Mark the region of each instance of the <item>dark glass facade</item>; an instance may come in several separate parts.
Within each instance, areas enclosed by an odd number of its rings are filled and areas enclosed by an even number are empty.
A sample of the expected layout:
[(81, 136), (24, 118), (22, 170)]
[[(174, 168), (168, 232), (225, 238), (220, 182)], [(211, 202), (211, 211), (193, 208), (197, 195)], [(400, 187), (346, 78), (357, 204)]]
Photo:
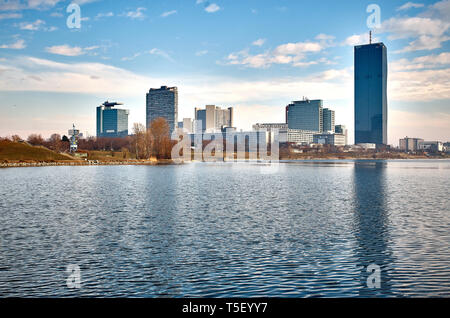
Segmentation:
[(306, 99), (302, 101), (295, 101), (288, 105), (286, 109), (286, 115), (288, 127), (290, 129), (312, 131), (319, 132), (323, 131), (323, 100), (308, 100)]
[(106, 106), (98, 106), (97, 109), (97, 137), (106, 137), (111, 138), (124, 137), (128, 136), (128, 121), (129, 111), (124, 109), (117, 109), (110, 107)]
[(388, 75), (387, 52), (386, 46), (382, 43), (376, 43), (374, 44), (364, 45), (355, 47), (355, 144), (368, 143), (383, 145), (387, 145), (387, 123), (388, 119), (387, 106), (387, 79)]

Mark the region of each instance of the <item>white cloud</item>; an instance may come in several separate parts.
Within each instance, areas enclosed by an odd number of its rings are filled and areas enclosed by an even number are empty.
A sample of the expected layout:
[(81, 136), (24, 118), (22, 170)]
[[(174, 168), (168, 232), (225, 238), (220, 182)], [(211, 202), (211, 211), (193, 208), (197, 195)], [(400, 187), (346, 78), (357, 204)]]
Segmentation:
[(57, 17), (60, 18), (65, 16), (60, 12), (53, 12), (49, 15), (53, 17)]
[(157, 48), (154, 48), (148, 51), (135, 53), (135, 54), (129, 57), (124, 57), (120, 60), (124, 61), (128, 61), (136, 59), (136, 58), (146, 54), (155, 55), (162, 57), (170, 61), (170, 62), (174, 62), (174, 61), (170, 56), (169, 54), (162, 50)]
[(432, 50), (441, 48), (443, 43), (450, 40), (449, 32), (450, 28), (450, 0), (445, 0), (436, 3), (428, 7), (427, 10), (414, 17), (394, 17), (387, 20), (382, 23), (381, 28), (376, 32), (389, 33), (388, 39), (393, 40), (410, 39), (408, 45), (395, 53), (428, 50)]
[(134, 11), (129, 11), (121, 15), (132, 19), (141, 19), (141, 20), (145, 18), (144, 11), (148, 10), (147, 9), (143, 7), (139, 7)]
[(209, 13), (213, 13), (219, 11), (221, 8), (215, 3), (211, 3), (213, 4), (209, 4), (206, 8), (205, 6), (205, 11)]
[(26, 30), (35, 31), (40, 29), (45, 25), (45, 21), (39, 19), (33, 22), (22, 22), (19, 24), (19, 28), (22, 30)]
[[(362, 34), (358, 34), (347, 37), (345, 41), (341, 44), (343, 45), (354, 46), (360, 45), (369, 44), (370, 40), (370, 36), (369, 33), (366, 33)], [(374, 36), (372, 36), (372, 42), (374, 43), (378, 42), (378, 39)]]
[(167, 17), (169, 16), (177, 13), (177, 10), (170, 10), (172, 11), (168, 11), (161, 14), (161, 17)]
[(18, 13), (3, 13), (5, 14), (0, 14), (0, 20), (9, 19), (17, 19), (22, 18), (22, 14)]
[(112, 12), (108, 12), (104, 13), (98, 13), (95, 17), (95, 19), (105, 18), (108, 17), (113, 17), (114, 15), (114, 13)]
[(150, 54), (160, 56), (172, 62), (174, 62), (174, 61), (170, 56), (169, 54), (164, 51), (157, 48), (154, 48), (147, 52)]
[(424, 4), (418, 3), (408, 2), (403, 5), (397, 8), (397, 11), (401, 11), (408, 10), (414, 8), (420, 8), (424, 7)]
[(432, 69), (446, 67), (450, 67), (450, 52), (444, 52), (439, 54), (423, 56), (417, 57), (411, 60), (405, 58), (392, 62), (389, 67), (391, 71), (404, 71), (413, 70)]
[(252, 44), (256, 46), (260, 46), (264, 45), (264, 44), (266, 41), (266, 39), (261, 38), (257, 40), (252, 43)]
[(208, 50), (201, 50), (203, 51), (198, 51), (194, 54), (197, 56), (203, 56), (207, 54), (208, 54)]
[(78, 47), (72, 47), (68, 45), (62, 45), (58, 46), (47, 47), (46, 52), (58, 55), (69, 56), (73, 57), (74, 56), (78, 56), (87, 54), (90, 51), (95, 50), (99, 48), (98, 46), (84, 47), (86, 48)]
[(26, 45), (24, 40), (22, 39), (18, 39), (17, 41), (11, 44), (8, 44), (0, 45), (1, 50), (2, 49), (14, 49), (18, 50), (26, 48)]
[[(26, 9), (42, 10), (46, 10), (51, 8), (55, 6), (59, 3), (64, 2), (64, 0), (22, 0), (24, 1), (16, 0), (0, 0), (0, 11), (14, 11)], [(70, 1), (81, 5), (97, 1), (99, 0), (74, 0)]]
[(303, 67), (315, 64), (324, 63), (328, 63), (328, 61), (323, 58), (311, 61), (306, 60), (307, 56), (311, 54), (319, 53), (325, 48), (331, 45), (331, 37), (325, 37), (322, 35), (318, 38), (322, 40), (314, 42), (312, 41), (292, 43), (288, 43), (280, 45), (273, 50), (269, 50), (263, 53), (253, 55), (249, 53), (249, 49), (247, 49), (234, 53), (228, 55), (226, 63), (232, 65), (241, 65), (253, 68), (265, 68), (269, 67), (273, 64), (290, 64), (297, 67)]

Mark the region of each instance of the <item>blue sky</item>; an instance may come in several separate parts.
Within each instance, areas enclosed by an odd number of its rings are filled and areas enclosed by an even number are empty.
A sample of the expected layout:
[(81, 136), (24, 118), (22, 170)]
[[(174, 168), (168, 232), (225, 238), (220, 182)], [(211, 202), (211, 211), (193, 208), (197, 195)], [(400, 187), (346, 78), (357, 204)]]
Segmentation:
[(54, 132), (63, 134), (74, 122), (84, 133), (95, 134), (95, 107), (108, 99), (123, 102), (131, 111), (130, 122), (145, 122), (145, 95), (149, 88), (164, 85), (178, 85), (180, 93), (180, 119), (193, 116), (193, 108), (211, 104), (236, 107), (236, 126), (247, 130), (256, 122), (280, 122), (284, 120), (284, 108), (289, 102), (306, 96), (312, 99), (323, 99), (326, 106), (336, 110), (337, 123), (348, 125), (351, 142), (353, 138), (353, 45), (368, 43), (367, 6), (374, 3), (380, 7), (381, 18), (379, 27), (373, 28), (375, 40), (384, 42), (388, 48), (390, 68), (389, 79), (389, 143), (397, 145), (399, 138), (406, 136), (445, 141), (450, 140), (450, 71), (449, 35), (450, 31), (450, 1), (366, 1), (232, 0), (181, 0), (151, 1), (79, 0), (82, 21), (80, 29), (69, 29), (66, 23), (70, 1), (56, 0), (0, 0), (0, 135), (20, 134), (23, 138), (34, 131), (47, 136)]

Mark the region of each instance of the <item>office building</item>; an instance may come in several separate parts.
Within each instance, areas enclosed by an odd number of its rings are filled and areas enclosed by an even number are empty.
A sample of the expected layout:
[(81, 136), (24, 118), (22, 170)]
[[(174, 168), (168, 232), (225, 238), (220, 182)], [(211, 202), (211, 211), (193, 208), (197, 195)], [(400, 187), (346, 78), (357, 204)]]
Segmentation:
[(345, 136), (345, 145), (348, 145), (348, 131), (345, 125), (336, 125), (335, 128), (335, 132), (336, 134), (340, 134)]
[(214, 105), (208, 105), (203, 109), (199, 109), (195, 108), (195, 120), (202, 121), (202, 131), (210, 133), (219, 132), (224, 128), (229, 127), (233, 127), (234, 114), (233, 113), (233, 108), (223, 109)]
[(313, 143), (316, 144), (328, 145), (339, 146), (345, 146), (346, 144), (345, 139), (346, 139), (344, 135), (343, 134), (329, 133), (325, 133), (321, 134), (315, 134), (313, 137)]
[(288, 129), (287, 132), (287, 142), (291, 143), (302, 144), (306, 144), (308, 145), (313, 143), (313, 138), (316, 133), (317, 135), (317, 131), (312, 131), (293, 129)]
[(334, 111), (330, 109), (326, 108), (322, 111), (323, 131), (324, 132), (335, 132), (335, 111)]
[(355, 54), (355, 62), (354, 66), (355, 72), (354, 77), (355, 85), (355, 144), (367, 143), (371, 143), (379, 145), (387, 145), (387, 137), (387, 81), (388, 73), (387, 50), (386, 46), (382, 43), (371, 44), (356, 46), (354, 50)]
[(259, 124), (260, 123), (253, 125), (253, 130), (256, 131), (266, 130), (268, 133), (268, 139), (270, 143), (274, 142), (275, 140), (275, 135), (273, 131), (278, 130), (278, 142), (283, 143), (289, 142), (288, 141), (288, 125), (285, 123), (267, 123)]
[(286, 107), (286, 118), (289, 129), (319, 132), (323, 131), (323, 100), (309, 100), (305, 98), (301, 101), (295, 101), (290, 104)]
[(192, 133), (194, 132), (193, 121), (191, 118), (184, 118), (182, 122), (181, 121), (181, 126), (178, 128), (182, 128), (186, 133)]
[(151, 122), (158, 118), (164, 118), (168, 122), (171, 132), (175, 131), (178, 121), (178, 91), (177, 87), (171, 87), (163, 86), (158, 89), (150, 89), (149, 93), (147, 93), (146, 100), (146, 124), (149, 129)]
[(443, 143), (438, 141), (422, 141), (419, 146), (420, 150), (426, 151), (429, 152), (442, 152), (444, 149)]
[(422, 139), (405, 137), (404, 139), (400, 139), (399, 144), (400, 151), (401, 150), (407, 152), (415, 152), (420, 150), (420, 145), (425, 141)]
[(128, 136), (128, 122), (129, 110), (115, 108), (115, 106), (124, 105), (120, 103), (112, 102), (107, 101), (97, 108), (97, 137), (105, 137), (112, 138), (123, 137)]

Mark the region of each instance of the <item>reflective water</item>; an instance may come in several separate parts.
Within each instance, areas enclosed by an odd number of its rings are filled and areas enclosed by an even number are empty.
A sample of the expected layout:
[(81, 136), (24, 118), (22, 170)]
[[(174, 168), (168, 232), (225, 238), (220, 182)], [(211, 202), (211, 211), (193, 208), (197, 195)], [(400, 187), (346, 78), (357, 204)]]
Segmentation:
[[(278, 170), (271, 174), (254, 164), (197, 164), (155, 167), (142, 166), (25, 168), (0, 170), (0, 296), (104, 296), (151, 297), (174, 296), (228, 297), (271, 296), (294, 297), (395, 296), (450, 296), (450, 203), (448, 185), (450, 181), (450, 161), (400, 161), (374, 162), (331, 161), (281, 164)], [(81, 289), (68, 289), (66, 268), (71, 263), (81, 268)], [(368, 276), (367, 267), (373, 263), (381, 267), (381, 288), (370, 289), (367, 285)]]

